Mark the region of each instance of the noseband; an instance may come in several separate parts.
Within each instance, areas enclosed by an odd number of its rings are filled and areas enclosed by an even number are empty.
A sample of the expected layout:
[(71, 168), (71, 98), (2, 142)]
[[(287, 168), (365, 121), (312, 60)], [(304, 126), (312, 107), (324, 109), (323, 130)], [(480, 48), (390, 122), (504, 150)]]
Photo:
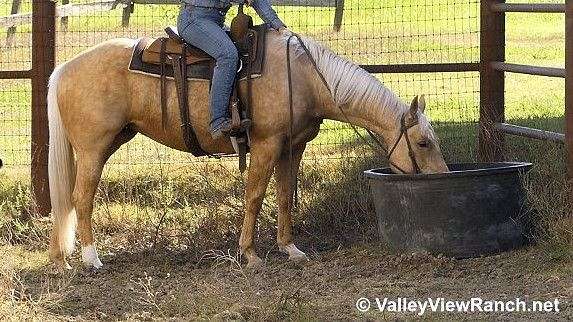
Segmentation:
[[(403, 137), (405, 137), (408, 149), (408, 154), (410, 159), (412, 163), (416, 174), (421, 173), (420, 168), (415, 157), (414, 151), (408, 134), (408, 130), (413, 127), (419, 124), (418, 120), (410, 124), (406, 124), (406, 113), (402, 115), (400, 123), (400, 133), (396, 141), (393, 146), (389, 151), (387, 156), (390, 161), (392, 155), (395, 151), (399, 143)], [(395, 164), (389, 161), (391, 165), (404, 174), (408, 173)]]

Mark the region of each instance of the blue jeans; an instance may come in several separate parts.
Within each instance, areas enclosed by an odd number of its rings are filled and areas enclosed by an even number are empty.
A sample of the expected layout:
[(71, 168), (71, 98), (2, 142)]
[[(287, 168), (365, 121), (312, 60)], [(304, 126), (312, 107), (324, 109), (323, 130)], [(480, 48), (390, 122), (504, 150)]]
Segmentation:
[(210, 96), (210, 101), (211, 121), (210, 125), (211, 131), (216, 131), (222, 124), (225, 120), (230, 118), (228, 107), (234, 84), (235, 77), (239, 60), (237, 49), (229, 37), (223, 29), (225, 18), (225, 12), (215, 8), (196, 7), (187, 5), (183, 7), (178, 18), (177, 26), (180, 36), (188, 43), (201, 49), (211, 56), (216, 60), (216, 65), (214, 71)]

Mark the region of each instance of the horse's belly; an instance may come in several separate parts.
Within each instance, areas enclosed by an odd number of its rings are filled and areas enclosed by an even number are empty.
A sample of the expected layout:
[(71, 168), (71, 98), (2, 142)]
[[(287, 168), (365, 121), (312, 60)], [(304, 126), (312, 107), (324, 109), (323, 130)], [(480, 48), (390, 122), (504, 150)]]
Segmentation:
[[(184, 136), (181, 125), (179, 124), (169, 124), (164, 131), (161, 125), (161, 120), (157, 120), (159, 121), (152, 124), (158, 124), (159, 128), (154, 127), (152, 130), (149, 126), (143, 126), (136, 124), (134, 124), (138, 132), (158, 143), (177, 150), (190, 153), (192, 152), (185, 143)], [(230, 142), (228, 139), (213, 141), (209, 132), (203, 131), (199, 131), (195, 130), (195, 134), (199, 143), (200, 148), (209, 154), (229, 154), (235, 152)]]
[[(139, 132), (157, 142), (180, 151), (191, 152), (186, 145), (184, 139), (177, 92), (173, 81), (168, 81), (166, 91), (167, 95), (165, 112), (161, 107), (160, 80), (153, 77), (134, 74), (130, 75), (132, 85), (131, 102), (132, 107), (130, 121)], [(190, 120), (193, 125), (193, 129), (202, 149), (210, 154), (227, 153), (234, 153), (230, 140), (220, 140), (214, 141), (211, 137), (208, 127), (210, 120), (210, 114), (208, 108), (208, 102), (209, 82), (190, 82), (188, 99)]]

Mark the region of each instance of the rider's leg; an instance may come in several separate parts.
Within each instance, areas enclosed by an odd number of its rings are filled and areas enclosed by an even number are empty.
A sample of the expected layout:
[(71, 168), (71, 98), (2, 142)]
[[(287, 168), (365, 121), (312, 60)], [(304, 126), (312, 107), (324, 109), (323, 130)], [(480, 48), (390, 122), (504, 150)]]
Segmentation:
[(216, 138), (220, 136), (225, 132), (229, 131), (231, 126), (229, 110), (228, 107), (234, 84), (235, 77), (239, 59), (236, 47), (222, 28), (224, 23), (224, 13), (216, 9), (197, 7), (191, 7), (187, 6), (181, 11), (178, 21), (178, 30), (180, 35), (190, 44), (203, 50), (216, 60), (216, 65), (214, 69), (210, 100), (211, 120), (210, 127), (212, 135)]

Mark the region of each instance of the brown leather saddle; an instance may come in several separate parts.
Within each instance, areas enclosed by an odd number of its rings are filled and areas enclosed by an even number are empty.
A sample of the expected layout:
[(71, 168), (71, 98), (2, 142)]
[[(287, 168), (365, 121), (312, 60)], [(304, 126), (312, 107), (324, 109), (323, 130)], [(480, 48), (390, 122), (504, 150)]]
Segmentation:
[[(162, 52), (162, 47), (165, 46), (164, 51), (166, 65), (164, 73), (170, 79), (174, 79), (174, 72), (172, 66), (173, 57), (182, 56), (184, 44), (186, 48), (185, 52), (187, 68), (187, 73), (188, 79), (210, 80), (215, 62), (213, 58), (200, 49), (188, 44), (180, 37), (174, 27), (169, 27), (165, 29), (167, 36), (156, 38), (141, 38), (135, 47), (129, 70), (148, 74), (154, 76), (161, 76)], [(264, 25), (261, 25), (252, 27), (251, 31), (250, 47), (248, 51), (249, 60), (251, 67), (250, 75), (252, 79), (261, 76), (265, 54), (265, 34), (268, 28)], [(239, 79), (244, 80), (248, 74), (246, 57), (242, 53), (239, 74)]]
[[(209, 155), (202, 148), (193, 130), (189, 116), (188, 91), (188, 80), (211, 80), (215, 64), (215, 60), (205, 52), (186, 43), (178, 34), (174, 28), (170, 27), (166, 29), (167, 36), (156, 38), (142, 38), (135, 45), (129, 67), (130, 71), (161, 78), (161, 101), (162, 123), (165, 130), (167, 114), (167, 96), (166, 85), (168, 80), (175, 80), (177, 90), (181, 121), (185, 143), (189, 152), (196, 156), (202, 156)], [(246, 168), (246, 153), (248, 149), (249, 129), (241, 128), (241, 119), (250, 119), (251, 93), (251, 80), (262, 75), (265, 52), (265, 36), (268, 28), (265, 24), (257, 26), (251, 26), (243, 32), (240, 39), (233, 39), (239, 52), (240, 62), (237, 74), (234, 93), (229, 106), (232, 115), (233, 125), (232, 139), (234, 148), (240, 157), (240, 169)], [(240, 97), (237, 87), (240, 81), (247, 82), (247, 97)]]

